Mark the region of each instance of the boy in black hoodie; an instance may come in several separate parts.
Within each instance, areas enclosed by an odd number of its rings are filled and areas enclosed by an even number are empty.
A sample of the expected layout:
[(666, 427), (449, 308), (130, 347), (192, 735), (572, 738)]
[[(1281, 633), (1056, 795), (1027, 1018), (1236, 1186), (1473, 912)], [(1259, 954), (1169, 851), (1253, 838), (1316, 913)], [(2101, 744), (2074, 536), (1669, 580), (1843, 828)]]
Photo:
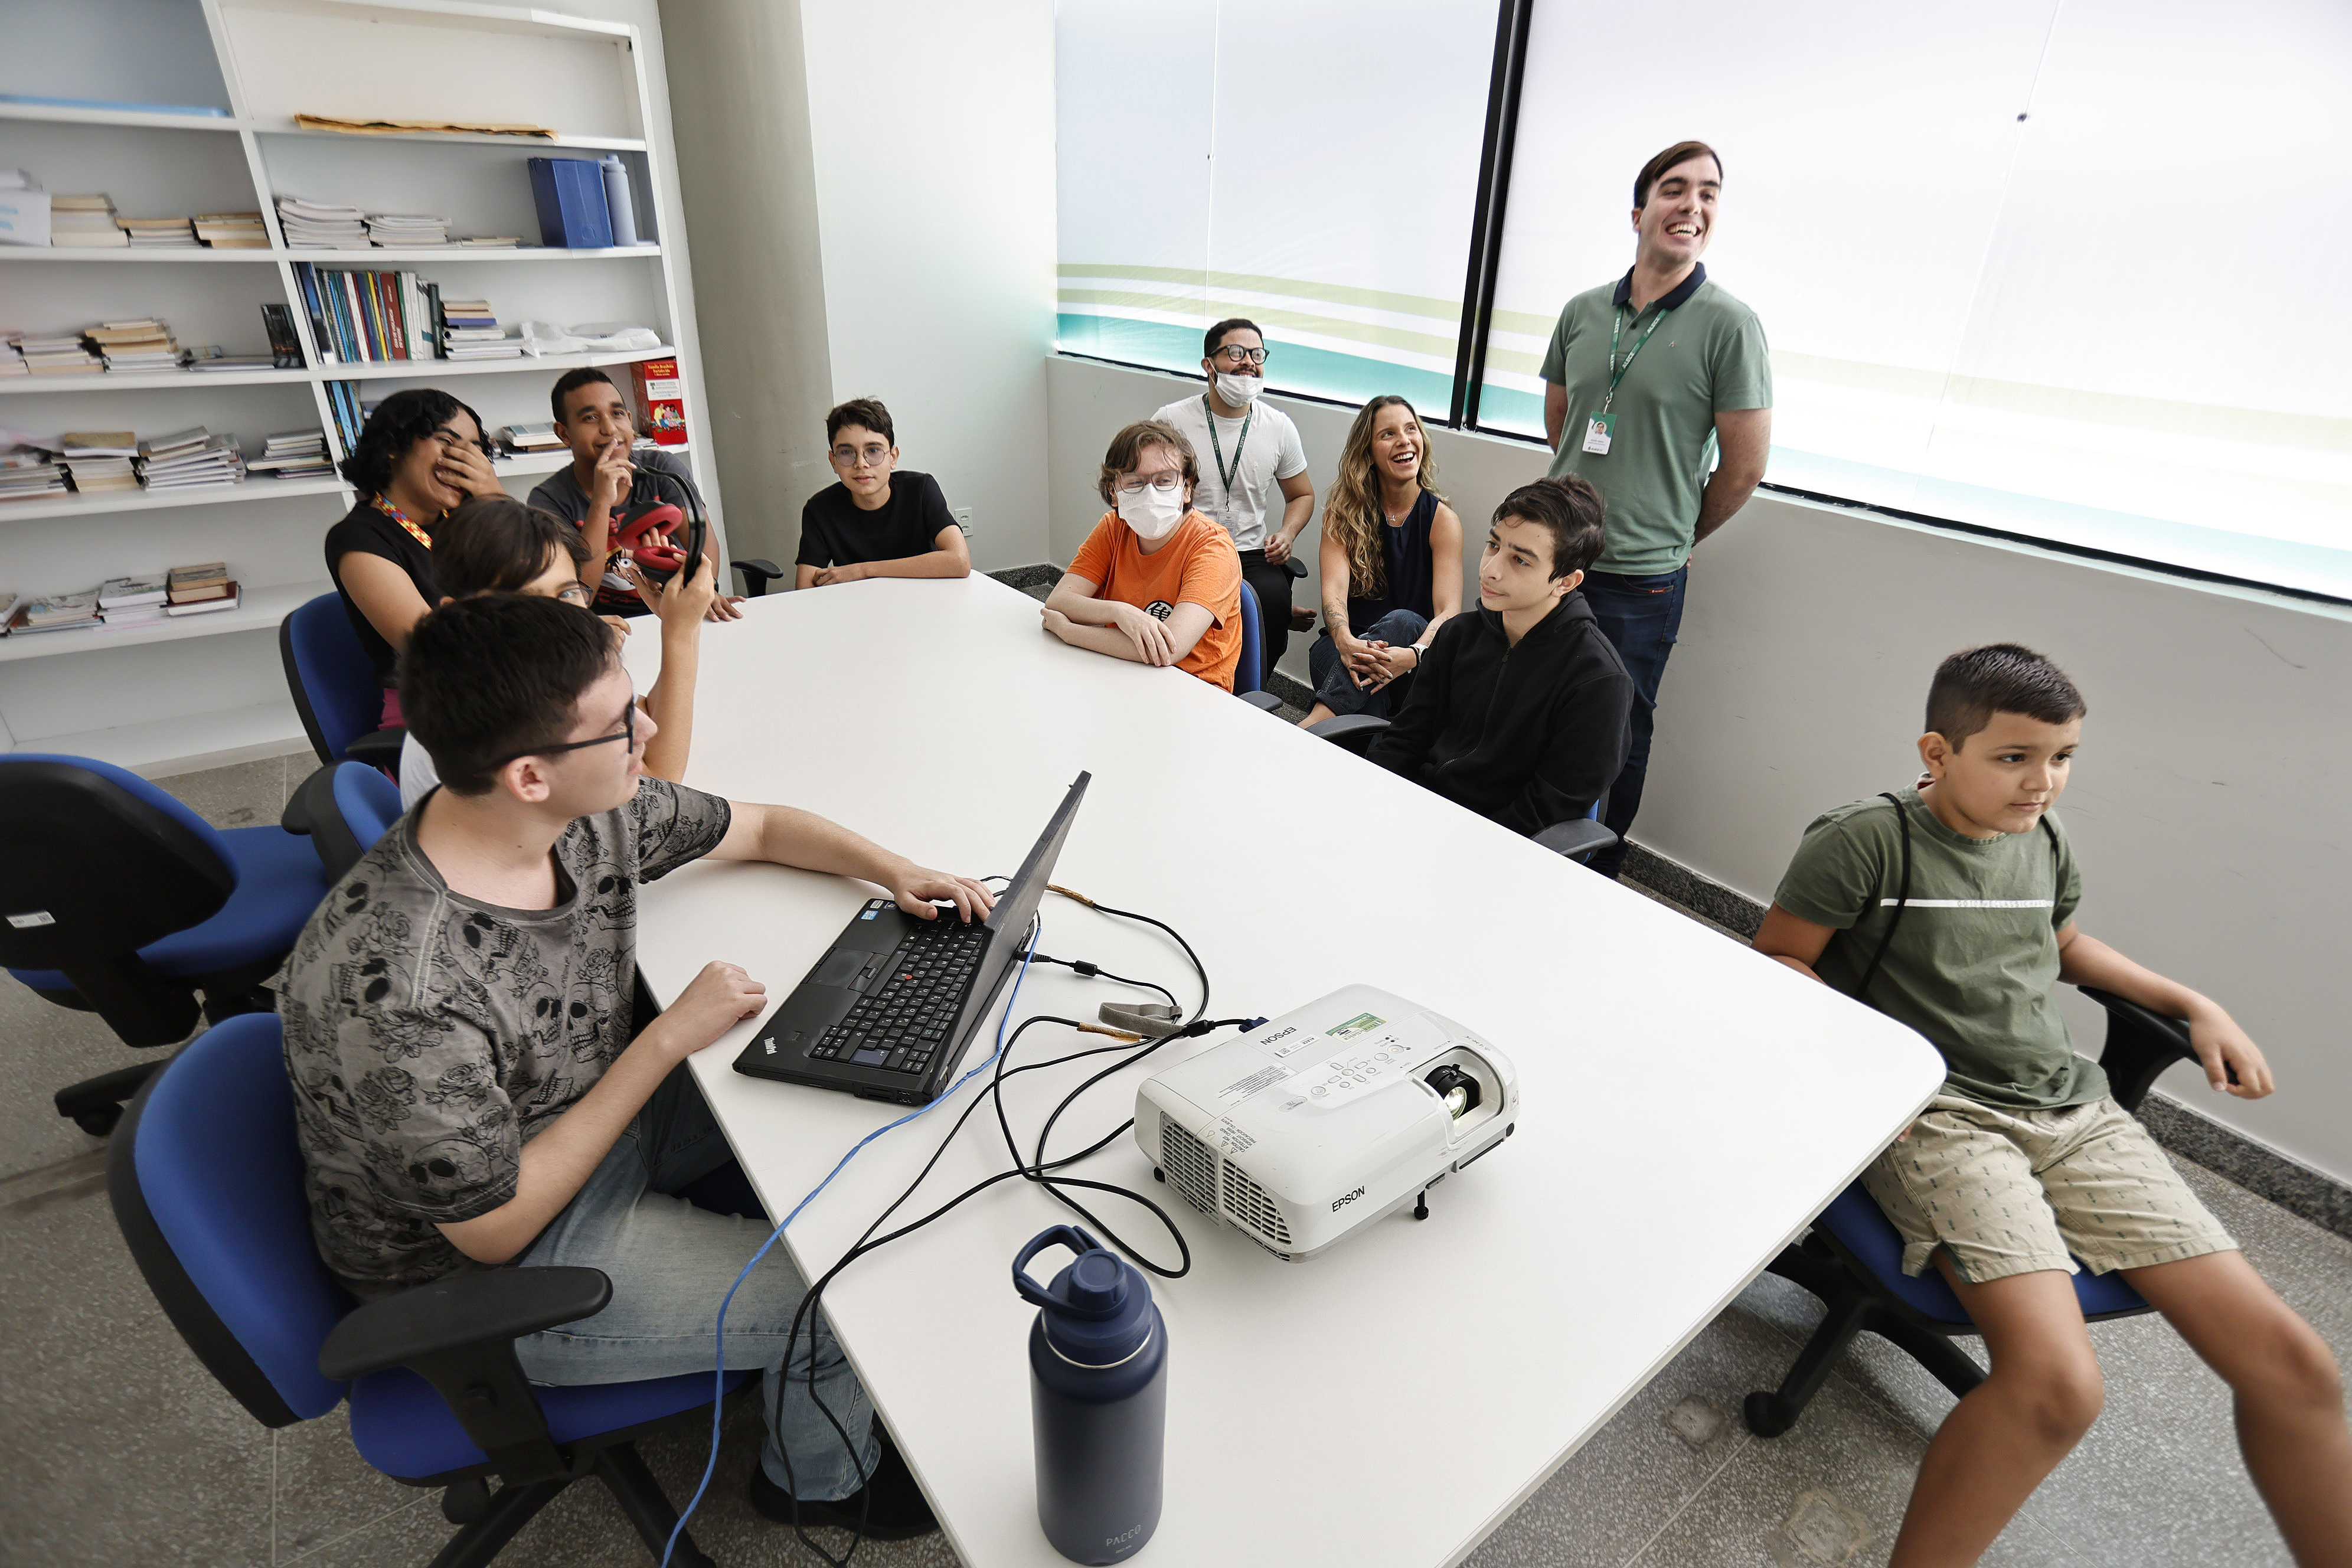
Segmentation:
[(1603, 542), (1603, 501), (1585, 479), (1569, 476), (1535, 481), (1510, 493), (1494, 515), (1479, 572), (1479, 609), (1447, 622), (1430, 648), (1404, 707), (1370, 749), (1370, 760), (1524, 836), (1585, 816), (1606, 792), (1625, 759), (1633, 684), (1578, 589)]

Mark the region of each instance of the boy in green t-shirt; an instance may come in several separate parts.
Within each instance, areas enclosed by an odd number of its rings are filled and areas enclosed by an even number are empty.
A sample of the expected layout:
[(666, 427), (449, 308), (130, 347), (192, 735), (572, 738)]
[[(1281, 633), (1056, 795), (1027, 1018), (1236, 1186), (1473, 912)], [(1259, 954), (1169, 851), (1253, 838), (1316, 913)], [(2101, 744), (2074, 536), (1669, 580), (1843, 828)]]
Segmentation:
[(1905, 1272), (1937, 1262), (1983, 1336), (1991, 1372), (1947, 1417), (1925, 1456), (1889, 1568), (1972, 1564), (2094, 1421), (2103, 1400), (2102, 1379), (2070, 1277), (2077, 1257), (2097, 1273), (2118, 1270), (2232, 1387), (2239, 1439), (2253, 1479), (2299, 1564), (2352, 1563), (2352, 1447), (2337, 1368), (2325, 1342), (2264, 1284), (2138, 1122), (2112, 1100), (2099, 1066), (2074, 1056), (2053, 994), (2058, 981), (2105, 989), (2189, 1025), (2192, 1045), (2214, 1089), (2256, 1100), (2273, 1087), (2263, 1053), (2219, 1005), (2077, 931), (2080, 878), (2066, 836), (2048, 816), (2066, 784), (2086, 706), (2067, 676), (2030, 649), (1997, 644), (1952, 656), (1936, 672), (1918, 749), (1927, 773), (1916, 787), (1838, 808), (1810, 825), (1753, 944), (1758, 951), (1879, 1008), (1935, 1043), (1948, 1065), (1945, 1089), (1862, 1180), (1906, 1239)]

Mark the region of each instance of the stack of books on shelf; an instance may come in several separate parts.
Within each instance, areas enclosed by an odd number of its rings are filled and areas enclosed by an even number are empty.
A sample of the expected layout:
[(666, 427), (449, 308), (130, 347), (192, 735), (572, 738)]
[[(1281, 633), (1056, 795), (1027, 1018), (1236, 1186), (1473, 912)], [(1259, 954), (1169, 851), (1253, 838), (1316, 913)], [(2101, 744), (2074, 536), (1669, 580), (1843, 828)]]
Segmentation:
[(138, 444), (150, 491), (189, 489), (241, 482), (246, 475), (240, 451), (234, 435), (212, 435), (202, 426)]
[(562, 449), (564, 444), (551, 422), (505, 426), (497, 434), (497, 442), (511, 453), (532, 453)]
[(327, 451), (326, 437), (323, 430), (313, 428), (268, 435), (262, 456), (247, 463), (248, 471), (282, 479), (329, 477), (335, 471)]
[(59, 595), (26, 595), (19, 601), (5, 626), (10, 636), (94, 626), (101, 624), (98, 605), (99, 589), (93, 588), (78, 593)]
[(334, 361), (343, 363), (438, 359), (437, 318), (440, 312), (438, 288), (414, 272), (347, 271), (299, 263), (295, 265), (305, 307), (310, 313), (317, 344)]
[(17, 333), (0, 334), (0, 376), (19, 377), (29, 375), (29, 371), (23, 357), (16, 350)]
[(131, 237), (118, 226), (112, 202), (107, 195), (51, 195), (51, 246), (61, 247), (128, 247)]
[(268, 353), (228, 354), (217, 344), (187, 350), (185, 370), (202, 373), (239, 372), (273, 369), (278, 364), (275, 356)]
[(44, 451), (22, 449), (0, 456), (0, 504), (21, 500), (37, 500), (65, 493), (67, 484), (62, 470)]
[(168, 577), (162, 575), (111, 578), (100, 585), (96, 605), (105, 625), (115, 627), (162, 623), (166, 619), (168, 601)]
[(184, 216), (163, 218), (127, 218), (117, 216), (116, 223), (128, 235), (130, 247), (133, 248), (199, 248), (190, 218)]
[(107, 367), (98, 356), (85, 349), (81, 334), (49, 337), (19, 336), (13, 340), (27, 371), (33, 374), (101, 374)]
[(142, 482), (137, 468), (138, 446), (134, 433), (128, 431), (108, 432), (67, 432), (61, 438), (60, 458), (78, 494), (139, 490)]
[(197, 238), (206, 246), (216, 248), (268, 248), (270, 243), (260, 211), (198, 216), (192, 219)]
[(225, 563), (215, 563), (171, 568), (167, 580), (167, 615), (176, 617), (236, 608), (241, 600), (240, 584), (228, 578)]
[(446, 357), (451, 360), (472, 360), (520, 357), (520, 343), (508, 337), (486, 300), (442, 300), (441, 310)]
[(114, 373), (133, 373), (165, 371), (180, 368), (180, 351), (166, 323), (157, 319), (141, 319), (104, 322), (83, 331), (82, 339), (91, 351), (103, 356), (104, 368)]
[(279, 220), (289, 248), (367, 248), (368, 239), (361, 211), (355, 206), (315, 203), (281, 195), (275, 200)]
[(370, 214), (365, 220), (369, 241), (373, 247), (388, 248), (434, 247), (445, 247), (449, 243), (446, 218), (428, 215)]
[(520, 237), (470, 237), (452, 241), (457, 247), (486, 249), (499, 248), (511, 249), (520, 247)]

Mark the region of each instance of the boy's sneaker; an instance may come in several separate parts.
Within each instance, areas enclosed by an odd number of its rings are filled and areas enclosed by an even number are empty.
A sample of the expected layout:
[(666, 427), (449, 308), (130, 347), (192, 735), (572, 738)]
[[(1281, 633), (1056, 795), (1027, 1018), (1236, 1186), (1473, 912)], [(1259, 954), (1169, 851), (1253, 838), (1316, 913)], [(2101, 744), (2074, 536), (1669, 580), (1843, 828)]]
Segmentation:
[[(939, 1524), (890, 1437), (877, 1426), (880, 1454), (864, 1489), (839, 1500), (799, 1501), (799, 1522), (804, 1527), (832, 1527), (858, 1531), (862, 1509), (864, 1515), (862, 1532), (866, 1539), (891, 1542), (911, 1539), (938, 1531)], [(771, 1480), (756, 1458), (748, 1487), (748, 1499), (755, 1510), (769, 1521), (790, 1525), (795, 1517), (793, 1493)]]

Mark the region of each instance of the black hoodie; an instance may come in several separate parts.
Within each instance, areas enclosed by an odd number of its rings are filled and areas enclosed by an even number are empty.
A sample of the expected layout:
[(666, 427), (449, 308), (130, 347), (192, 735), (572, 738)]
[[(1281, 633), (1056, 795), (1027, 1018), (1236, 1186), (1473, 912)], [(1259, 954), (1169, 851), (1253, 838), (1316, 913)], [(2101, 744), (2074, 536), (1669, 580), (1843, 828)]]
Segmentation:
[(1585, 816), (1613, 781), (1627, 756), (1633, 684), (1580, 593), (1570, 593), (1512, 647), (1498, 613), (1478, 608), (1444, 625), (1391, 728), (1375, 737), (1370, 760), (1518, 833), (1529, 835)]

